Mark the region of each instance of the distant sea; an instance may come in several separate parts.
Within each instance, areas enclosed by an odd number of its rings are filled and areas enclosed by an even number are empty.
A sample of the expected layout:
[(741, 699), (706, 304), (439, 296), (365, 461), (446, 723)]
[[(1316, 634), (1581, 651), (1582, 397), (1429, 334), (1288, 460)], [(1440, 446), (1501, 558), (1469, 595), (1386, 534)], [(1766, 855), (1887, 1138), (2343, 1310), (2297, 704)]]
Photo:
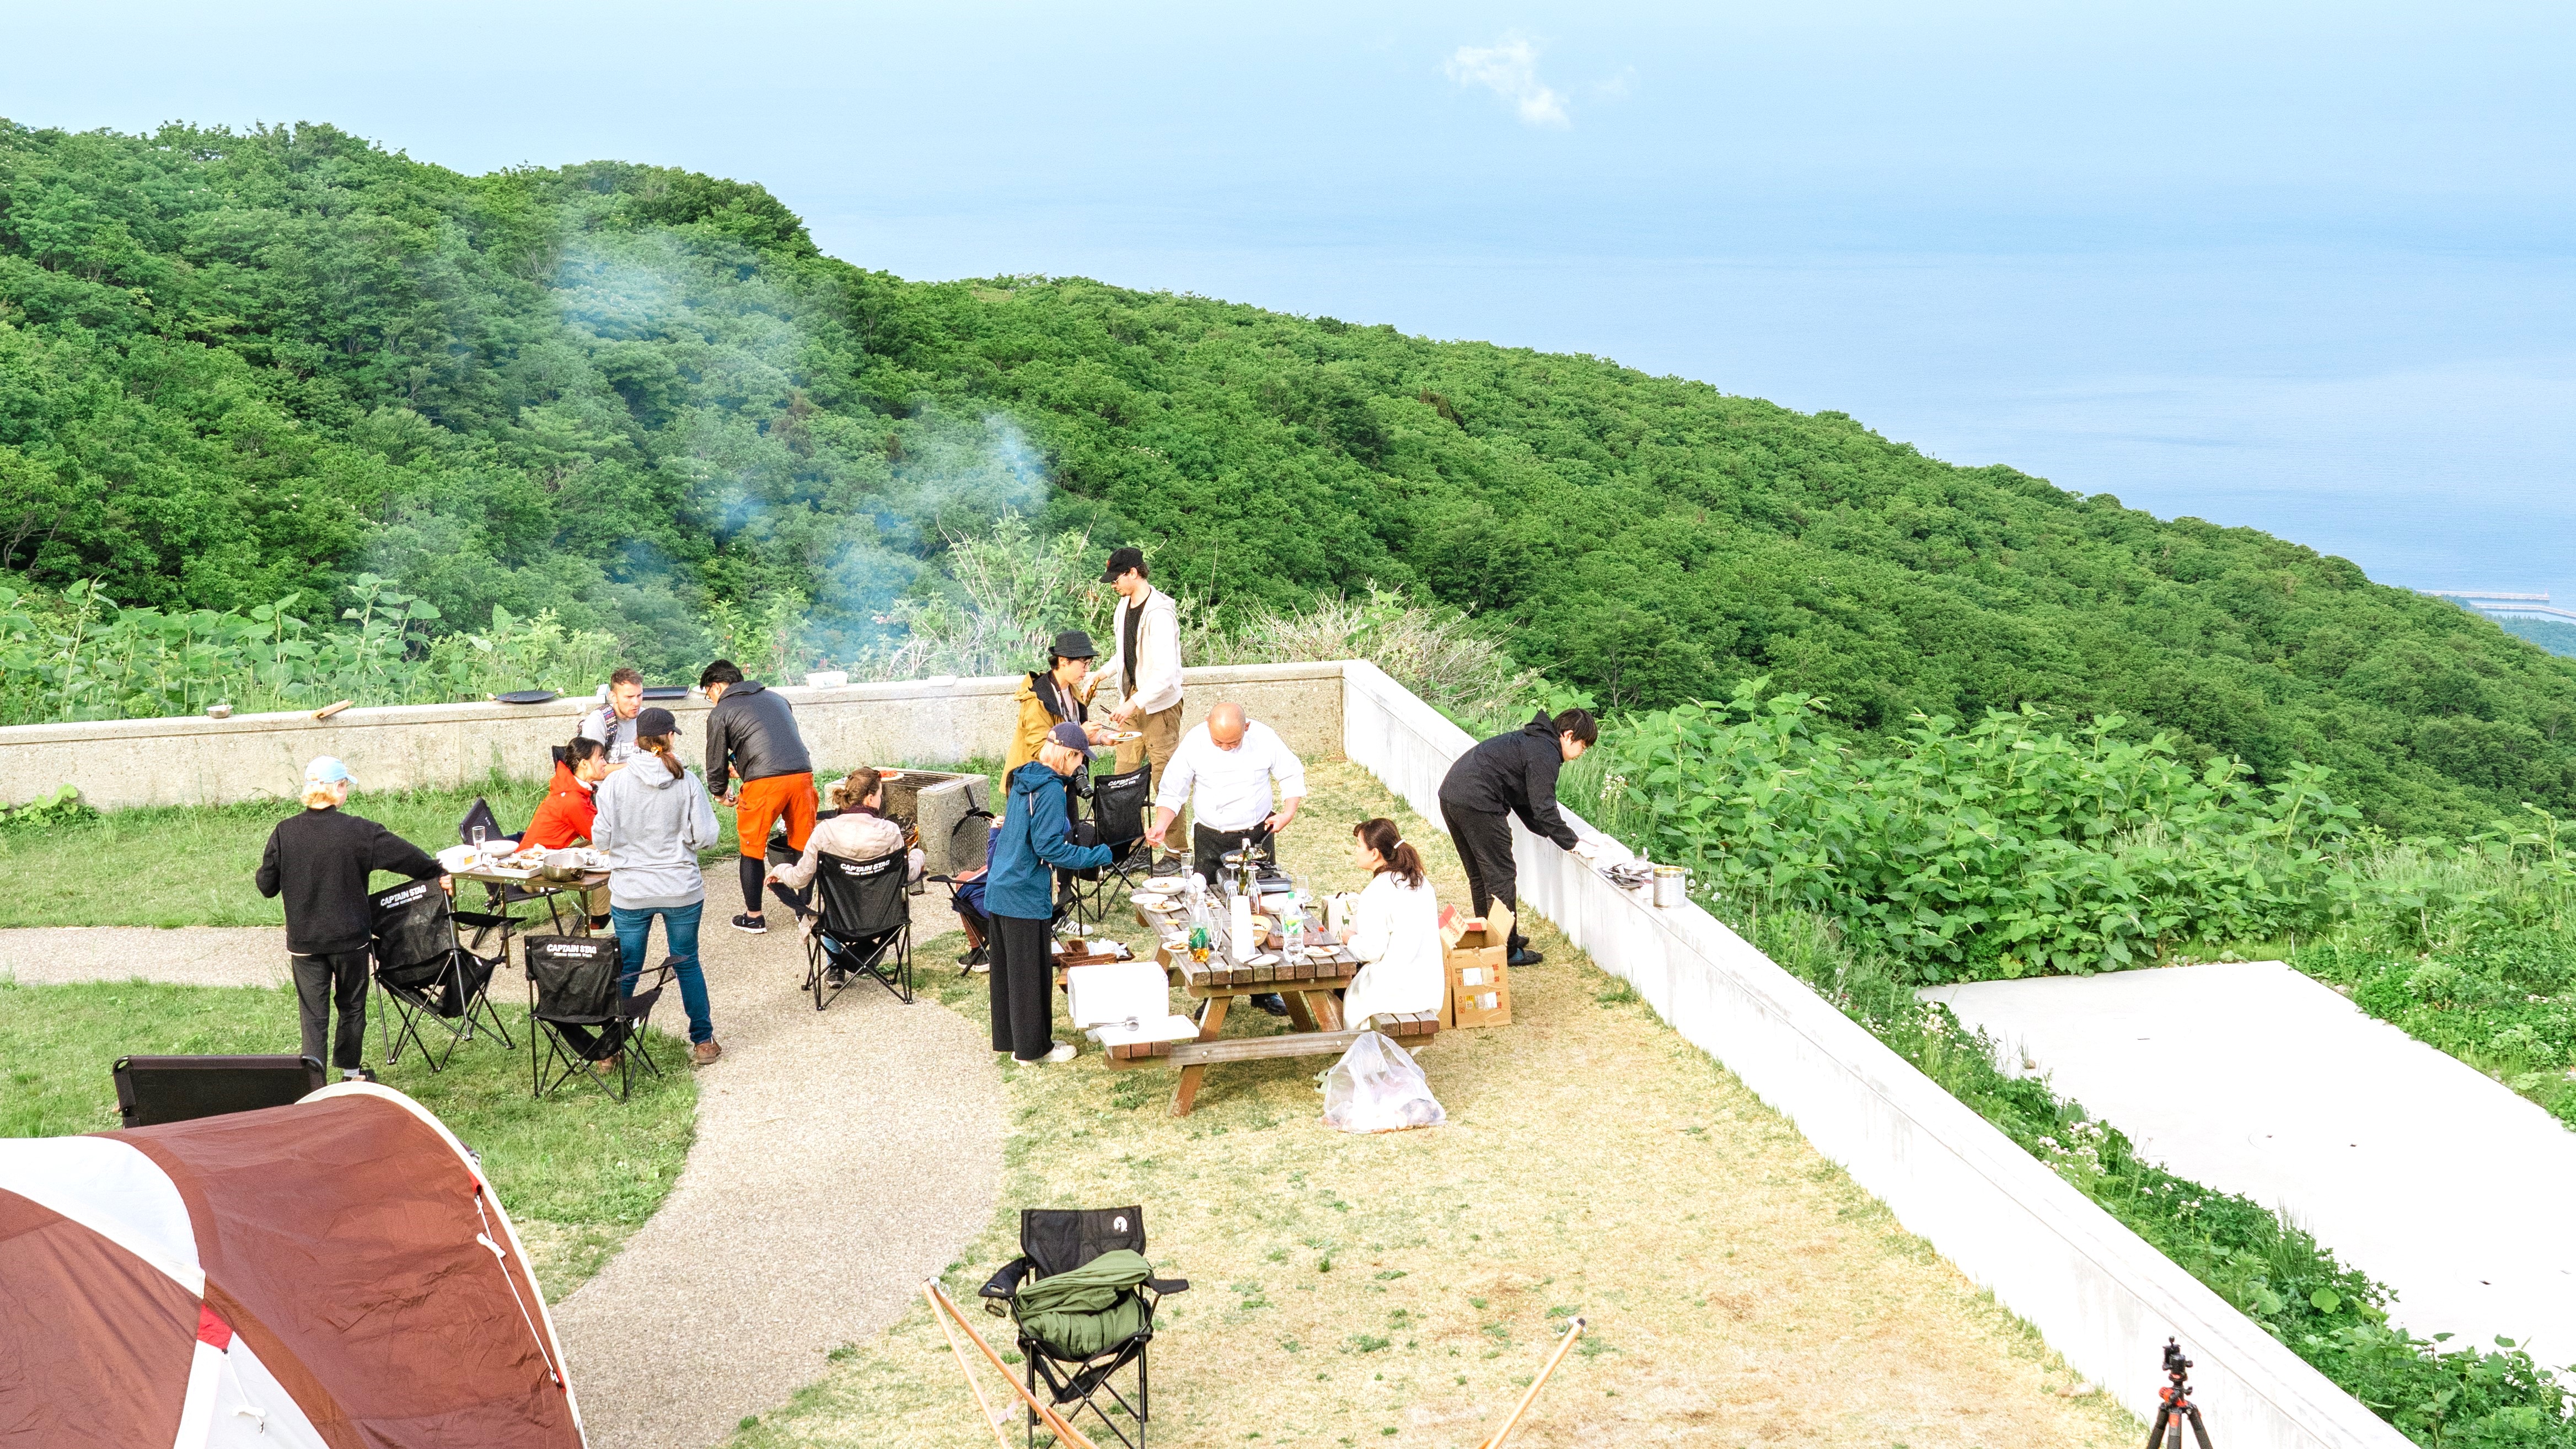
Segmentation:
[(2256, 527), (2357, 562), (2376, 580), (2401, 586), (2546, 592), (2576, 608), (2576, 265), (2559, 256), (2330, 248), (1993, 254), (1593, 255), (1521, 248), (1516, 238), (1446, 254), (1364, 242), (1277, 248), (1230, 236), (1198, 241), (1184, 222), (1153, 248), (1133, 245), (1136, 227), (1087, 225), (1080, 215), (1000, 231), (968, 218), (874, 218), (824, 210), (812, 219), (827, 252), (917, 278), (1036, 270), (1206, 295), (1430, 335), (1596, 354), (1806, 411), (1843, 410), (1882, 434), (1957, 464), (1999, 463), (2160, 514)]

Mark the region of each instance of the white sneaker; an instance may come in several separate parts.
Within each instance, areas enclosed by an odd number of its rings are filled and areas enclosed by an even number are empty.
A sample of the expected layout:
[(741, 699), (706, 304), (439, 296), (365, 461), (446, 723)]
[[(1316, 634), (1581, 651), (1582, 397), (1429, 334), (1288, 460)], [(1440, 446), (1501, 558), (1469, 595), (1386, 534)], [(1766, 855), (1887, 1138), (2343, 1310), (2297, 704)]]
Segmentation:
[(1054, 1043), (1052, 1048), (1043, 1059), (1050, 1063), (1064, 1063), (1075, 1059), (1079, 1053), (1078, 1043), (1058, 1041)]

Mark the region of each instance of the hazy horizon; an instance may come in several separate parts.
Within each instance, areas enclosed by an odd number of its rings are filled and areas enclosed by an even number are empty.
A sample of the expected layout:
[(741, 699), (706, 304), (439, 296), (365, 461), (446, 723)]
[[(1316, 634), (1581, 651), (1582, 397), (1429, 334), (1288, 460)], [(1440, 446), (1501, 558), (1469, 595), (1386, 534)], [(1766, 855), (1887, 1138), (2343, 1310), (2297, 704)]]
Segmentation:
[(2156, 512), (2259, 527), (2357, 562), (2384, 583), (2576, 593), (2564, 551), (2576, 414), (2576, 231), (2568, 147), (2576, 14), (2552, 10), (2120, 8), (2072, 15), (2034, 4), (1925, 15), (1897, 7), (1624, 9), (1438, 6), (1394, 17), (1350, 7), (1246, 18), (1176, 8), (1077, 18), (1043, 10), (966, 17), (805, 5), (704, 10), (531, 5), (448, 9), (437, 25), (313, 6), (266, 7), (250, 22), (173, 6), (112, 5), (18, 22), (24, 73), (0, 88), (0, 114), (22, 125), (145, 130), (157, 122), (323, 121), (464, 172), (613, 158), (686, 167), (767, 185), (842, 259), (918, 279), (1039, 272), (1205, 295), (1429, 335), (1595, 354), (1810, 411), (1834, 409), (1949, 462), (2011, 466)]

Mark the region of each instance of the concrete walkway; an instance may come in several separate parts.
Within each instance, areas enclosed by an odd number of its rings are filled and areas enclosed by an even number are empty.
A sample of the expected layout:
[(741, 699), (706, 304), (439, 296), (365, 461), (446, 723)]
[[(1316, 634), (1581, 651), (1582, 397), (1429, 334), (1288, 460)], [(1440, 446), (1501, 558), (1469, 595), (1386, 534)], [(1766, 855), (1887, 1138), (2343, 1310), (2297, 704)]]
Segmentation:
[(140, 978), (176, 985), (274, 987), (291, 983), (281, 928), (192, 928), (104, 927), (13, 928), (0, 931), (0, 971), (27, 985), (63, 984)]
[[(989, 1220), (999, 1188), (1006, 1113), (984, 1028), (927, 999), (908, 1007), (864, 981), (819, 1014), (799, 988), (804, 951), (792, 928), (749, 937), (724, 924), (740, 905), (731, 865), (710, 873), (701, 948), (723, 1060), (699, 1072), (696, 1142), (674, 1191), (601, 1272), (553, 1310), (593, 1449), (698, 1449), (723, 1442), (743, 1416), (768, 1412), (823, 1373), (830, 1350), (880, 1333), (917, 1301), (918, 1282), (956, 1260)], [(68, 928), (0, 931), (0, 965), (28, 985), (129, 978), (206, 985), (275, 985), (286, 979), (281, 933), (273, 929)], [(923, 935), (947, 930), (948, 910), (938, 888), (913, 902)], [(678, 1034), (686, 1028), (675, 989), (657, 1007), (656, 1023)], [(922, 970), (957, 969), (943, 958), (916, 963)]]
[(2576, 1136), (2538, 1107), (2461, 1062), (2363, 1014), (2337, 993), (2281, 963), (2264, 961), (1939, 987), (1922, 994), (1949, 1003), (1964, 1024), (1992, 1035), (2017, 1073), (2025, 1056), (2061, 1091), (2130, 1136), (2142, 1155), (2204, 1184), (2287, 1209), (2349, 1265), (2397, 1289), (2392, 1318), (2419, 1336), (2452, 1331), (2454, 1348), (2511, 1336), (2552, 1365), (2576, 1359), (2576, 1240), (2564, 1231), (2568, 1203), (2576, 1200)]

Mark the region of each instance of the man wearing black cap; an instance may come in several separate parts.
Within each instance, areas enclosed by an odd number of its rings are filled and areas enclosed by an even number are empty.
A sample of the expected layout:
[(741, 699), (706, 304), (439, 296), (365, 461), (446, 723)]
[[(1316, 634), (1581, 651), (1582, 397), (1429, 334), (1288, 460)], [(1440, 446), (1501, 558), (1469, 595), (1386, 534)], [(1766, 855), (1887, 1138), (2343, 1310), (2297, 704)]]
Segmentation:
[[(1159, 782), (1181, 735), (1182, 677), (1176, 604), (1170, 596), (1148, 583), (1149, 571), (1141, 550), (1131, 546), (1112, 551), (1103, 577), (1121, 596), (1113, 617), (1113, 655), (1094, 677), (1094, 689), (1105, 680), (1118, 699), (1108, 718), (1120, 729), (1138, 732), (1142, 738), (1118, 742), (1115, 767), (1122, 774), (1143, 760), (1152, 764), (1151, 781)], [(1178, 857), (1174, 855), (1157, 869), (1177, 869)]]

